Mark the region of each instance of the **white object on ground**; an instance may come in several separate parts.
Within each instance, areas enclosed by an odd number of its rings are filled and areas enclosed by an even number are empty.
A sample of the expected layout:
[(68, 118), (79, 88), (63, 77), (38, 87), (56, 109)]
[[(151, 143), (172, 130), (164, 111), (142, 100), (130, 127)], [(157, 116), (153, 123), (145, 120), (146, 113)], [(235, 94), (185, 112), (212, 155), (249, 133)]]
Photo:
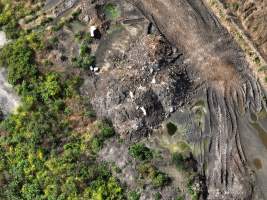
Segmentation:
[(98, 72), (99, 70), (98, 66), (97, 68), (96, 66), (94, 69), (94, 72)]
[(156, 84), (156, 80), (155, 77), (154, 77), (151, 82), (152, 84)]
[(145, 117), (147, 114), (147, 113), (144, 107), (141, 107), (141, 109)]
[(132, 100), (134, 97), (133, 92), (131, 91), (130, 90), (129, 94)]
[(91, 37), (95, 37), (95, 32), (97, 29), (97, 27), (95, 26), (91, 26), (90, 29), (90, 33)]

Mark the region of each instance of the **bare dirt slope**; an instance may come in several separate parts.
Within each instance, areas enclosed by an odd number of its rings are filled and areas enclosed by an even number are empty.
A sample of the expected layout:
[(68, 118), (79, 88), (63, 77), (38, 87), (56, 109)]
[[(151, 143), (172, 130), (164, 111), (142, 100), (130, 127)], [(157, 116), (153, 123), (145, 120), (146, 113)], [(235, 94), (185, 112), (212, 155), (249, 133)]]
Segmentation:
[[(198, 147), (198, 151), (194, 155), (198, 164), (198, 171), (205, 177), (208, 190), (207, 199), (264, 199), (263, 193), (266, 186), (263, 180), (267, 178), (265, 162), (260, 162), (253, 157), (258, 151), (257, 144), (263, 150), (265, 140), (259, 139), (266, 137), (262, 124), (266, 117), (261, 118), (266, 109), (266, 94), (260, 83), (251, 71), (244, 53), (232, 37), (200, 0), (130, 0), (119, 3), (128, 11), (121, 15), (122, 21), (131, 13), (135, 13), (131, 19), (141, 19), (144, 15), (148, 20), (116, 28), (101, 40), (97, 53), (101, 59), (100, 73), (93, 75), (85, 81), (82, 91), (84, 95), (90, 96), (92, 105), (99, 116), (111, 119), (118, 133), (130, 140), (138, 139), (149, 134), (171, 115), (177, 123), (183, 122), (188, 126), (187, 137), (189, 142)], [(202, 101), (203, 113), (197, 123), (195, 119), (200, 114), (195, 109), (194, 103)], [(261, 172), (254, 173), (250, 164), (252, 157), (258, 166), (261, 165)], [(125, 3), (130, 2), (143, 13), (137, 12), (130, 6)], [(251, 138), (253, 146), (249, 147), (247, 138)], [(153, 23), (157, 30), (150, 25), (149, 21)], [(251, 122), (251, 115), (256, 116)], [(258, 125), (258, 119), (263, 120)]]
[(249, 69), (243, 53), (231, 37), (219, 23), (214, 15), (207, 10), (202, 1), (180, 0), (182, 1), (166, 0), (160, 0), (156, 1), (146, 0), (141, 1), (134, 1), (133, 3), (144, 12), (147, 17), (152, 20), (171, 43), (183, 50), (187, 58), (186, 62), (193, 66), (193, 70), (198, 72), (201, 78), (206, 84), (208, 107), (210, 115), (206, 123), (208, 128), (201, 134), (210, 137), (210, 143), (207, 156), (208, 164), (206, 172), (210, 198), (243, 199), (248, 199), (252, 198), (252, 182), (249, 181), (249, 171), (246, 165), (246, 160), (240, 141), (240, 136), (242, 133), (239, 128), (240, 126), (238, 120), (245, 112), (260, 112), (265, 105), (263, 90)]

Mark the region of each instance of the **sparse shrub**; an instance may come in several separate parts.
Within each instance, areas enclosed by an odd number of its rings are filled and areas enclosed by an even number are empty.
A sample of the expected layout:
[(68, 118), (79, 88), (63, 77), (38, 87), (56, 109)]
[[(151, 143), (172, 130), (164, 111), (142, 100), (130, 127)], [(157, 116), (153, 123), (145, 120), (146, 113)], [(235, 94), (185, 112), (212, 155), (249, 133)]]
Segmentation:
[(198, 200), (199, 198), (200, 193), (200, 189), (198, 185), (196, 184), (198, 183), (195, 183), (193, 178), (190, 178), (187, 184), (187, 191), (190, 195), (192, 200)]
[(50, 60), (46, 59), (44, 62), (44, 66), (48, 67), (53, 65), (53, 62)]
[(165, 174), (161, 172), (157, 171), (155, 175), (152, 179), (152, 182), (153, 186), (158, 187), (162, 187), (168, 184), (170, 180), (170, 178)]
[(113, 20), (117, 19), (120, 15), (120, 12), (117, 6), (113, 4), (109, 3), (104, 6), (104, 11), (105, 15), (109, 20)]
[(109, 122), (101, 122), (103, 123), (99, 123), (98, 127), (100, 130), (100, 137), (105, 140), (106, 139), (107, 139), (115, 135), (115, 132), (113, 128)]
[(173, 162), (178, 170), (184, 170), (186, 169), (185, 162), (186, 162), (184, 156), (182, 154), (176, 153), (175, 153), (172, 158)]
[(75, 38), (79, 41), (80, 41), (84, 38), (85, 32), (84, 31), (80, 31), (75, 34)]
[(161, 200), (162, 198), (162, 196), (158, 191), (155, 195), (155, 200)]
[(93, 138), (90, 144), (92, 152), (96, 154), (97, 153), (100, 151), (103, 145), (103, 140), (101, 138), (97, 137), (96, 137), (94, 138)]
[(149, 179), (151, 179), (152, 181), (153, 177), (155, 177), (156, 173), (156, 168), (152, 165), (149, 163), (143, 163), (145, 164), (140, 164), (137, 169), (140, 174), (142, 178)]
[(178, 200), (185, 200), (185, 198), (181, 196), (179, 196), (175, 199)]

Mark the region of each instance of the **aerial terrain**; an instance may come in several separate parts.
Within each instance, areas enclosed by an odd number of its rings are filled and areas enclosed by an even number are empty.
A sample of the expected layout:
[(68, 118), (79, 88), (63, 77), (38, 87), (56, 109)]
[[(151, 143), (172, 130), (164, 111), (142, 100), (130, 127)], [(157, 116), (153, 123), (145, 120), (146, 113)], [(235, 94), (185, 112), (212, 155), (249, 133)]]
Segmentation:
[(267, 0), (0, 0), (0, 200), (186, 200), (267, 200)]

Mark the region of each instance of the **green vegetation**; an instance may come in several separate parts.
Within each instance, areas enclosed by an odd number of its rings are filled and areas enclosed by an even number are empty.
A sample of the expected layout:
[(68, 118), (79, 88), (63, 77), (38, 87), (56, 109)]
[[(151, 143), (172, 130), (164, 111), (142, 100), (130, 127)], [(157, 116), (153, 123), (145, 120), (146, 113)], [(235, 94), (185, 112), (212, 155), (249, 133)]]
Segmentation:
[(115, 135), (115, 133), (113, 129), (108, 122), (100, 122), (102, 123), (98, 123), (97, 128), (99, 129), (99, 133), (92, 139), (91, 144), (91, 149), (93, 153), (98, 153), (98, 152), (103, 146), (105, 140)]
[(191, 173), (193, 172), (193, 162), (194, 162), (192, 158), (188, 152), (184, 152), (186, 153), (174, 153), (172, 157), (173, 164), (176, 166), (177, 170), (186, 172)]
[(166, 125), (167, 131), (169, 135), (174, 135), (177, 130), (177, 126), (171, 122), (168, 122)]
[(12, 85), (17, 86), (23, 84), (24, 84), (26, 88), (30, 87), (31, 84), (36, 82), (37, 76), (38, 71), (37, 70), (34, 61), (34, 53), (33, 49), (29, 47), (29, 44), (25, 38), (21, 38), (12, 43), (11, 43), (2, 50), (0, 54), (0, 61), (2, 66), (8, 66), (8, 80)]
[[(98, 121), (89, 114), (83, 114), (89, 112), (84, 108), (78, 116), (79, 120), (91, 119), (90, 128), (86, 127), (85, 131), (78, 132), (71, 122), (72, 108), (67, 102), (72, 100), (76, 103), (74, 107), (80, 105), (78, 89), (81, 82), (80, 78), (72, 74), (67, 75), (47, 70), (40, 70), (38, 56), (50, 46), (46, 44), (42, 31), (37, 33), (23, 30), (17, 24), (18, 19), (31, 14), (31, 9), (25, 10), (23, 6), (27, 1), (7, 1), (1, 6), (0, 25), (6, 32), (9, 38), (14, 39), (0, 51), (0, 65), (7, 66), (8, 74), (8, 80), (20, 95), (22, 100), (21, 106), (16, 113), (0, 122), (0, 199), (7, 200), (61, 200), (83, 200), (87, 199), (98, 200), (104, 200), (125, 199), (124, 192), (118, 181), (112, 175), (109, 164), (97, 160), (97, 153), (107, 139), (115, 135), (112, 125), (105, 121)], [(85, 44), (80, 53), (83, 57), (87, 56), (89, 49)], [(49, 44), (53, 46), (59, 41), (53, 36)], [(89, 43), (91, 38), (85, 37), (84, 42)]]
[(155, 195), (155, 200), (161, 200), (162, 198), (162, 196), (158, 191)]
[(106, 16), (109, 20), (116, 20), (120, 15), (120, 11), (118, 7), (117, 6), (110, 3), (109, 3), (105, 5), (104, 8), (104, 12)]
[(186, 163), (185, 159), (183, 155), (178, 153), (175, 153), (173, 156), (173, 162), (178, 170), (185, 170), (186, 166), (185, 167)]
[(165, 174), (156, 169), (154, 166), (148, 163), (143, 163), (138, 166), (138, 172), (140, 173), (141, 177), (145, 179), (150, 181), (154, 187), (162, 187), (168, 185), (170, 181), (170, 178)]
[(153, 158), (153, 155), (150, 149), (143, 144), (138, 143), (133, 145), (129, 148), (129, 154), (134, 157), (134, 158), (139, 160), (142, 161), (149, 160)]
[(238, 10), (240, 5), (238, 4), (240, 3), (235, 2), (233, 3), (226, 3), (226, 8), (229, 8), (233, 10), (233, 11), (237, 11)]
[[(11, 45), (15, 51), (11, 51), (3, 61), (10, 63), (9, 68), (9, 80), (14, 86), (18, 87), (23, 99), (23, 105), (19, 110), (17, 114), (12, 115), (1, 123), (1, 130), (7, 132), (6, 136), (1, 136), (0, 145), (2, 151), (1, 168), (0, 172), (2, 179), (1, 198), (4, 199), (111, 199), (122, 199), (123, 195), (122, 189), (117, 182), (112, 176), (106, 164), (96, 162), (94, 154), (102, 147), (104, 140), (114, 135), (114, 131), (108, 123), (104, 122), (97, 123), (97, 131), (89, 141), (83, 141), (79, 136), (72, 131), (64, 112), (64, 99), (72, 94), (71, 89), (75, 88), (77, 81), (65, 81), (68, 85), (65, 92), (62, 85), (66, 84), (60, 80), (60, 76), (55, 73), (42, 74), (34, 67), (32, 58), (29, 60), (31, 54), (24, 51), (34, 51), (24, 44), (22, 49), (20, 39)], [(28, 66), (27, 70), (22, 74), (17, 74), (16, 68), (21, 67), (16, 62), (23, 63), (23, 66)], [(97, 147), (95, 147), (95, 140), (98, 140)]]
[(80, 38), (84, 38), (84, 39), (81, 45), (80, 44), (79, 56), (74, 58), (72, 58), (72, 62), (75, 67), (82, 68), (89, 71), (90, 67), (95, 65), (95, 57), (91, 55), (90, 56), (91, 50), (89, 47), (89, 45), (92, 41), (92, 38), (87, 34), (83, 35), (85, 36), (77, 36), (80, 40)]
[(175, 199), (178, 200), (184, 200), (185, 198), (181, 196), (179, 196)]
[(200, 189), (198, 185), (196, 185), (195, 181), (194, 183), (194, 178), (190, 178), (187, 184), (187, 191), (191, 197), (192, 200), (198, 200), (200, 195)]
[(126, 199), (131, 200), (139, 200), (141, 195), (139, 195), (141, 194), (135, 191), (131, 191), (130, 193), (129, 191), (128, 198)]

